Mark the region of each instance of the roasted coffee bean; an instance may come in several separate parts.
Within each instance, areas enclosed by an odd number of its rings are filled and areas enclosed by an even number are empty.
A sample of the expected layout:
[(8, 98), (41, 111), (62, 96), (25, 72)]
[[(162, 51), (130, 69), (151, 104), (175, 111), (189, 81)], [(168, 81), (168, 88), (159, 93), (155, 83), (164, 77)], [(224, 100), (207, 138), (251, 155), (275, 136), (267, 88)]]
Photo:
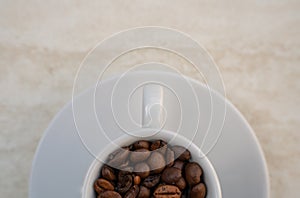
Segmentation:
[(191, 163), (187, 163), (187, 165), (185, 167), (185, 175), (186, 181), (190, 184), (188, 185), (192, 186), (199, 183), (201, 179), (202, 171), (201, 167), (199, 166), (200, 165), (194, 162), (189, 162)]
[(133, 163), (141, 162), (145, 160), (149, 157), (151, 153), (146, 149), (137, 149), (139, 150), (132, 151), (130, 155), (130, 161)]
[(119, 170), (118, 175), (118, 180), (122, 180), (123, 177), (127, 175), (131, 175), (132, 171), (130, 167), (130, 170)]
[(99, 184), (98, 186), (97, 181), (95, 181), (94, 184), (94, 190), (99, 194), (105, 191), (103, 188), (99, 187)]
[(117, 166), (113, 167), (118, 169), (121, 170), (128, 171), (132, 171), (132, 167), (130, 165), (129, 160), (125, 160), (125, 161)]
[(161, 140), (160, 144), (160, 148), (157, 150), (164, 155), (165, 155), (168, 148), (167, 145), (167, 143)]
[(122, 198), (120, 194), (114, 191), (105, 191), (101, 193), (100, 193), (98, 197), (99, 198)]
[(192, 188), (190, 193), (191, 197), (192, 198), (204, 198), (206, 195), (206, 188), (204, 184), (202, 183), (200, 183), (196, 185)]
[(142, 184), (146, 187), (148, 188), (152, 188), (158, 184), (160, 180), (160, 177), (162, 176), (158, 175), (151, 175), (147, 177), (146, 177), (143, 182)]
[(108, 181), (104, 179), (101, 178), (96, 181), (96, 185), (97, 185), (101, 188), (105, 190), (114, 190), (114, 186)]
[(168, 167), (169, 167), (173, 166), (174, 162), (174, 152), (170, 149), (168, 148), (166, 151), (166, 163)]
[(133, 185), (125, 195), (124, 198), (136, 198), (138, 196), (139, 192), (139, 186), (138, 185), (134, 185), (134, 187)]
[(136, 164), (134, 168), (134, 172), (142, 178), (145, 178), (149, 176), (150, 172), (150, 168), (147, 163), (144, 162)]
[(176, 185), (180, 190), (184, 190), (186, 187), (186, 182), (184, 178), (182, 176), (176, 183)]
[(125, 147), (120, 149), (119, 149), (115, 152), (109, 157), (111, 159), (108, 161), (108, 165), (112, 166), (113, 167), (117, 167), (123, 164), (126, 160), (130, 152), (129, 149), (129, 147)]
[(114, 170), (110, 167), (106, 165), (105, 164), (102, 168), (101, 172), (102, 176), (103, 177), (108, 180), (111, 181), (112, 181), (116, 180), (116, 176)]
[(162, 173), (162, 181), (168, 184), (175, 184), (182, 176), (181, 171), (179, 169), (172, 167), (167, 167)]
[(118, 167), (118, 171), (119, 170), (122, 172), (132, 173), (134, 168), (134, 166), (133, 168), (130, 164), (129, 166), (129, 162), (127, 165), (127, 162), (125, 166), (125, 164), (121, 166)]
[(133, 183), (133, 179), (131, 174), (127, 172), (123, 171), (120, 171), (119, 173), (117, 186), (116, 190), (120, 193), (123, 194), (127, 192), (129, 190)]
[(121, 148), (116, 150), (109, 155), (107, 160), (110, 161), (111, 160), (121, 152), (125, 150), (125, 151), (130, 150), (129, 146), (125, 146)]
[(141, 177), (137, 175), (137, 176), (134, 177), (134, 183), (135, 185), (139, 185), (141, 181)]
[(190, 151), (185, 148), (181, 146), (173, 146), (172, 149), (174, 151), (175, 155), (175, 159), (179, 158), (177, 159), (184, 161), (190, 160), (191, 156)]
[(152, 143), (150, 147), (150, 150), (153, 151), (159, 149), (161, 145), (161, 141), (159, 140), (157, 140), (153, 142)]
[(136, 150), (141, 149), (145, 149), (149, 150), (150, 144), (148, 141), (144, 140), (142, 140), (135, 142), (133, 145), (134, 149)]
[(185, 164), (186, 163), (180, 160), (175, 160), (173, 166), (175, 168), (179, 168), (177, 169), (183, 170)]
[(162, 155), (166, 155), (167, 147), (165, 146), (160, 148), (158, 150), (156, 150), (162, 154)]
[(141, 185), (140, 190), (138, 196), (138, 198), (150, 198), (151, 194), (150, 189), (146, 188), (148, 187), (142, 186)]
[(149, 165), (150, 168), (154, 174), (156, 174), (162, 172), (162, 171), (165, 167), (165, 161), (164, 157), (161, 153), (154, 151), (150, 156), (147, 161)]
[(169, 197), (175, 198), (179, 198), (181, 197), (181, 193), (180, 189), (176, 186), (170, 185), (162, 185), (160, 186), (155, 190), (153, 194), (155, 198), (171, 198)]
[(162, 140), (160, 140), (161, 142), (161, 147), (166, 146), (168, 145), (166, 141)]

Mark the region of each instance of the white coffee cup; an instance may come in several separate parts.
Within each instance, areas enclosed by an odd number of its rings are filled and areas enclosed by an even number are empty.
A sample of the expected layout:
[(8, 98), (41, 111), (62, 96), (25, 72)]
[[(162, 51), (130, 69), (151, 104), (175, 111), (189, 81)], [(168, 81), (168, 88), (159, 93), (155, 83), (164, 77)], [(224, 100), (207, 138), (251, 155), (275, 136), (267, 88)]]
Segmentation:
[[(94, 183), (100, 174), (100, 170), (103, 164), (106, 160), (109, 154), (120, 148), (120, 146), (126, 146), (131, 144), (138, 140), (150, 140), (161, 139), (172, 145), (177, 145), (182, 146), (188, 149), (191, 153), (192, 158), (191, 161), (197, 162), (201, 167), (203, 171), (203, 176), (207, 189), (207, 194), (206, 198), (221, 198), (222, 196), (221, 189), (218, 177), (215, 171), (213, 166), (209, 160), (202, 152), (197, 145), (183, 136), (170, 131), (159, 129), (162, 125), (162, 108), (155, 108), (151, 109), (154, 105), (158, 105), (163, 107), (163, 100), (162, 95), (163, 89), (158, 85), (148, 85), (144, 87), (143, 102), (143, 123), (144, 127), (140, 130), (128, 133), (123, 135), (109, 144), (104, 146), (103, 150), (93, 162), (90, 167), (86, 176), (83, 187), (82, 192), (82, 198), (95, 198), (96, 196), (94, 189), (93, 190)], [(151, 110), (151, 116), (150, 113), (150, 108)]]

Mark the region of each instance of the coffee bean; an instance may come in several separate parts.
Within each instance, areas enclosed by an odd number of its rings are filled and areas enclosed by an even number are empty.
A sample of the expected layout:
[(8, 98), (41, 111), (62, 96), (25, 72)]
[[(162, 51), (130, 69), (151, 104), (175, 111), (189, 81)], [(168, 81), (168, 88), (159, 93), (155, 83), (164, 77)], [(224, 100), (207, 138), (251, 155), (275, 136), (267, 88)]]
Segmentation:
[(151, 152), (152, 151), (156, 150), (162, 154), (165, 155), (167, 148), (167, 143), (165, 141), (159, 140), (154, 141), (151, 145), (150, 148)]
[(139, 192), (139, 186), (137, 185), (135, 185), (131, 187), (129, 191), (125, 194), (124, 198), (136, 198), (138, 196)]
[(126, 159), (121, 163), (117, 165), (119, 166), (117, 166), (113, 167), (121, 170), (125, 169), (129, 167), (129, 161), (130, 160)]
[(112, 166), (113, 167), (117, 167), (123, 164), (127, 158), (130, 152), (129, 149), (129, 147), (125, 147), (120, 149), (119, 149), (115, 152), (109, 157), (111, 159), (108, 161), (108, 165)]
[(137, 176), (134, 177), (134, 183), (135, 185), (139, 185), (141, 181), (141, 177), (137, 175)]
[(168, 148), (167, 145), (167, 143), (161, 140), (160, 144), (160, 148), (158, 150), (161, 154), (165, 155)]
[(157, 140), (153, 142), (152, 143), (150, 147), (150, 150), (153, 151), (159, 149), (161, 145), (161, 141), (159, 140)]
[(142, 140), (135, 142), (133, 145), (133, 146), (135, 150), (142, 149), (147, 149), (148, 150), (150, 146), (150, 143), (148, 141), (144, 140)]
[(138, 195), (138, 198), (150, 198), (151, 194), (150, 193), (150, 189), (146, 188), (148, 187), (142, 186), (140, 187), (140, 191)]
[(134, 163), (140, 162), (145, 160), (149, 157), (151, 153), (146, 149), (137, 149), (139, 150), (132, 151), (130, 155), (130, 160), (133, 164)]
[(196, 185), (191, 189), (191, 194), (190, 192), (191, 198), (204, 198), (206, 195), (206, 188), (204, 184), (202, 183), (200, 183)]
[(153, 194), (154, 196), (154, 198), (179, 198), (181, 197), (181, 193), (180, 189), (176, 186), (170, 185), (162, 185), (160, 186), (155, 190)]
[(147, 178), (145, 177), (149, 176), (150, 172), (150, 168), (147, 163), (143, 162), (141, 163), (136, 164), (134, 168), (134, 172), (142, 178)]
[(161, 148), (163, 146), (167, 146), (168, 145), (166, 141), (162, 140), (160, 140), (161, 142)]
[(174, 152), (170, 149), (168, 148), (166, 152), (166, 163), (168, 167), (169, 167), (173, 166), (174, 162)]
[(116, 180), (116, 176), (113, 169), (112, 168), (107, 166), (108, 165), (104, 165), (102, 168), (101, 172), (102, 176), (103, 177), (108, 180), (111, 181), (112, 181)]
[(133, 180), (132, 175), (129, 173), (124, 171), (120, 171), (119, 173), (117, 186), (116, 190), (120, 193), (123, 194), (127, 192), (130, 188), (132, 186)]
[(105, 190), (114, 190), (114, 186), (108, 181), (104, 179), (101, 178), (96, 181), (96, 185), (97, 185), (101, 188)]
[(200, 166), (197, 163), (193, 162), (189, 162), (191, 163), (187, 163), (187, 165), (185, 167), (185, 177), (188, 183), (192, 186), (199, 183), (201, 179), (200, 178), (202, 174), (202, 170)]
[(142, 184), (146, 187), (148, 188), (152, 188), (158, 184), (160, 180), (160, 177), (162, 176), (158, 175), (151, 175), (147, 177), (146, 177), (143, 182)]
[(154, 174), (160, 173), (165, 167), (165, 161), (164, 157), (161, 153), (154, 151), (150, 156), (147, 161), (149, 165), (150, 168)]
[(186, 163), (180, 160), (175, 160), (173, 166), (175, 168), (179, 168), (177, 169), (183, 170), (185, 164)]
[(180, 190), (184, 190), (186, 187), (186, 182), (184, 178), (182, 176), (176, 183), (176, 185)]
[(162, 181), (168, 184), (175, 184), (182, 176), (181, 171), (178, 169), (173, 167), (169, 167), (165, 169), (162, 173)]
[(98, 186), (97, 181), (95, 181), (94, 184), (94, 190), (99, 194), (105, 191), (103, 188), (99, 187), (99, 184)]
[(101, 193), (100, 193), (98, 197), (99, 198), (122, 198), (120, 194), (114, 191), (105, 191)]
[(173, 146), (172, 149), (174, 151), (175, 155), (175, 159), (179, 158), (177, 159), (184, 161), (190, 160), (191, 156), (190, 151), (185, 148), (181, 146)]
[(130, 168), (130, 171), (126, 170), (119, 170), (118, 175), (118, 181), (120, 181), (124, 178), (122, 177), (128, 176), (132, 176), (132, 170), (134, 170)]
[(131, 173), (129, 172), (133, 172), (133, 167), (131, 166), (130, 165), (128, 161), (125, 162), (119, 166), (115, 167), (116, 168), (119, 170), (127, 172)]

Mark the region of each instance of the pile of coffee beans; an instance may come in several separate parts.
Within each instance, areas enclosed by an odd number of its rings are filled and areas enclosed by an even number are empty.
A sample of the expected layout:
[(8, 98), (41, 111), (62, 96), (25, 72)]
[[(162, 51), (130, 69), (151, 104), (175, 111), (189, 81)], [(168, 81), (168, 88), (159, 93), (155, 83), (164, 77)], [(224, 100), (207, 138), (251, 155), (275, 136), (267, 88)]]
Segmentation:
[(206, 187), (203, 178), (202, 170), (199, 164), (191, 161), (191, 155), (190, 151), (183, 147), (179, 146), (174, 146), (168, 145), (164, 140), (157, 140), (151, 141), (141, 140), (122, 148), (109, 155), (108, 159), (105, 165), (103, 165), (100, 172), (100, 177), (94, 182), (94, 189), (96, 192), (98, 198), (156, 198), (202, 198), (206, 197)]

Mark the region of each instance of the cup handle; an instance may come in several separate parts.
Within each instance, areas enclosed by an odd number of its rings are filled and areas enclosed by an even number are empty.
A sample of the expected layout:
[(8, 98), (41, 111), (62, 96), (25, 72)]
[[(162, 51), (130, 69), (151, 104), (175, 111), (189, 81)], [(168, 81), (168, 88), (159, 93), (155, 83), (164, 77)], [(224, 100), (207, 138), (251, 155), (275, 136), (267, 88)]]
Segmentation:
[(143, 104), (142, 111), (143, 109), (142, 127), (145, 128), (152, 128), (159, 129), (162, 127), (163, 115), (163, 88), (161, 85), (155, 84), (148, 84), (143, 87)]

